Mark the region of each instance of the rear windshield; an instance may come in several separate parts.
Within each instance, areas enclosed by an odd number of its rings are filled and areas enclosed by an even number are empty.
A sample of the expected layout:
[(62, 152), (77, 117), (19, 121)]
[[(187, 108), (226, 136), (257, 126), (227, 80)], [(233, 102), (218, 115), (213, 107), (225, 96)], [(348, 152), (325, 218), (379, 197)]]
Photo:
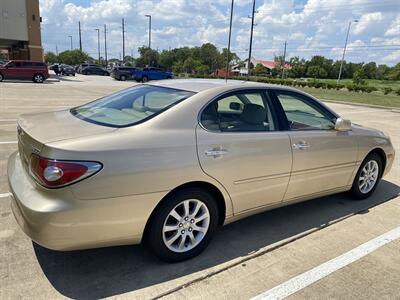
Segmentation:
[(175, 105), (179, 102), (193, 95), (194, 93), (180, 90), (148, 85), (137, 85), (137, 86), (121, 91), (81, 106), (71, 109), (71, 113), (77, 117), (87, 121), (101, 125), (113, 127), (124, 127), (143, 122)]

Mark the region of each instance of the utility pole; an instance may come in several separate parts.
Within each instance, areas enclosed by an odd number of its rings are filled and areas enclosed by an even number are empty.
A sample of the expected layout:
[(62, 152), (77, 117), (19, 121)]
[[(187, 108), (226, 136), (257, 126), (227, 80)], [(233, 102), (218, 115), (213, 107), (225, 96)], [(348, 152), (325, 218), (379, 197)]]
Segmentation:
[(58, 45), (56, 45), (56, 54), (58, 57)]
[(95, 30), (97, 31), (98, 35), (98, 60), (99, 66), (101, 62), (100, 59), (100, 29), (96, 28)]
[(123, 44), (122, 51), (122, 63), (124, 62), (125, 54), (125, 22), (123, 17), (122, 20), (122, 40)]
[(282, 79), (284, 78), (284, 74), (286, 63), (286, 53), (287, 41), (285, 41), (284, 46), (283, 62), (282, 67)]
[(73, 50), (73, 45), (72, 36), (71, 35), (67, 36), (70, 38), (70, 49)]
[(226, 69), (225, 80), (227, 81), (229, 71), (230, 57), (231, 56), (230, 54), (231, 36), (232, 26), (233, 12), (234, 4), (234, 0), (232, 0), (231, 5), (230, 23), (229, 32), (228, 44), (227, 55)]
[(107, 27), (105, 23), (104, 26), (104, 33), (105, 49), (105, 62), (107, 68), (108, 65), (107, 50)]
[(151, 49), (151, 28), (152, 16), (150, 15), (145, 15), (148, 19), (149, 17), (149, 41), (148, 48)]
[(344, 61), (346, 51), (348, 40), (350, 30), (352, 22), (358, 23), (358, 20), (353, 20), (349, 22), (346, 36), (345, 43), (343, 51), (342, 58), (339, 71), (337, 82), (338, 85), (340, 80), (341, 79), (341, 75)]
[(252, 12), (251, 21), (251, 25), (250, 42), (249, 48), (248, 65), (248, 73), (247, 71), (248, 77), (250, 77), (251, 73), (251, 62), (252, 46), (253, 34), (254, 24), (255, 8), (255, 4), (256, 0), (253, 0)]
[(82, 46), (81, 31), (81, 24), (79, 20), (78, 24), (79, 30), (79, 46), (81, 52), (82, 50)]

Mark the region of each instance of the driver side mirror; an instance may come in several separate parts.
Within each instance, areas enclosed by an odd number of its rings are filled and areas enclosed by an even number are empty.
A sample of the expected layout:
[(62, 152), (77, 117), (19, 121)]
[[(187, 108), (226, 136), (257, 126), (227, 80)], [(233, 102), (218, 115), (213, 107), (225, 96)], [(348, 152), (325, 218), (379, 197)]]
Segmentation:
[(337, 118), (334, 129), (337, 131), (348, 131), (352, 130), (352, 124), (350, 120), (339, 118)]

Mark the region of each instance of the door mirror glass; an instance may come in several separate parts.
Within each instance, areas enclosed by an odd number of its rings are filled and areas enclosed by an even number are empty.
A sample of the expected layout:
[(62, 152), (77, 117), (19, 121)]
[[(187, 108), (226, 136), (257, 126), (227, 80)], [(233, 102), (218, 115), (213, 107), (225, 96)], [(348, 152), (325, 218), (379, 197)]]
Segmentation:
[(335, 130), (340, 131), (348, 131), (352, 130), (352, 124), (350, 120), (343, 119), (338, 117), (335, 123)]

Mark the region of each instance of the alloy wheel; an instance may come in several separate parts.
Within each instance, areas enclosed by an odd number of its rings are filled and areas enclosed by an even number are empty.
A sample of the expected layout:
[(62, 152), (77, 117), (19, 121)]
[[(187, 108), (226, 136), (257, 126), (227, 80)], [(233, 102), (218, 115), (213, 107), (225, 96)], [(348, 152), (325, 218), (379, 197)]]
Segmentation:
[(166, 247), (170, 250), (179, 253), (186, 252), (197, 246), (204, 238), (209, 228), (210, 222), (210, 213), (205, 203), (197, 199), (188, 199), (178, 204), (170, 211), (165, 220), (162, 230), (163, 241)]
[(360, 192), (364, 194), (366, 194), (370, 192), (374, 187), (378, 179), (379, 175), (379, 167), (378, 163), (374, 160), (369, 160), (365, 165), (360, 173), (359, 180), (359, 184), (358, 182)]

